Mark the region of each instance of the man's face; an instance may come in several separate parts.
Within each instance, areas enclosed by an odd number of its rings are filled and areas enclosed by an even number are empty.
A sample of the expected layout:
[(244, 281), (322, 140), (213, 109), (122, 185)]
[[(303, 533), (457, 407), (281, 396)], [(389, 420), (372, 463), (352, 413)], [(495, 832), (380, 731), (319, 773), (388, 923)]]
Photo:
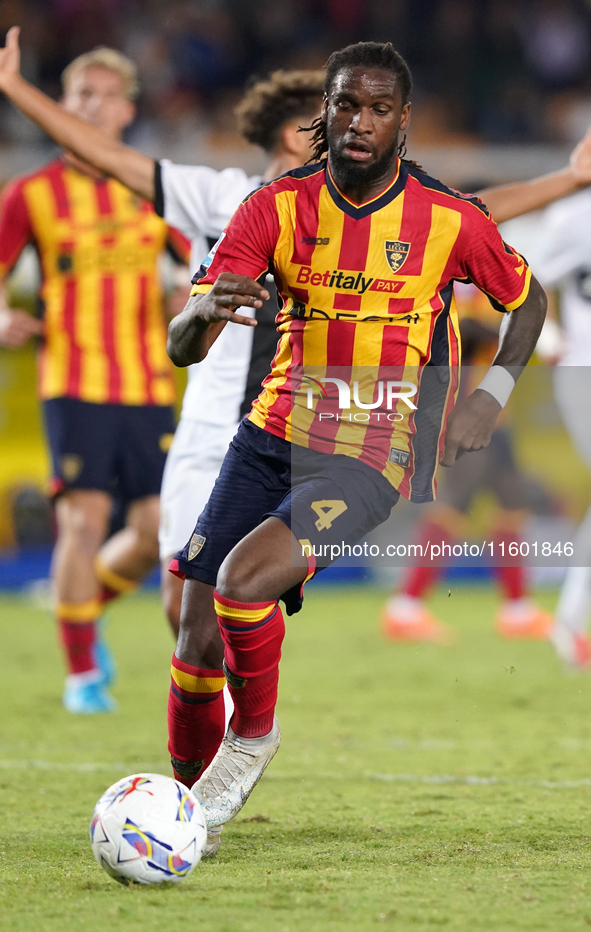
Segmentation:
[(67, 111), (93, 124), (114, 138), (119, 138), (124, 128), (131, 123), (135, 114), (134, 104), (126, 97), (124, 80), (119, 74), (101, 66), (92, 66), (75, 73), (69, 81), (61, 103)]
[(403, 104), (401, 92), (395, 75), (384, 69), (357, 67), (343, 69), (337, 74), (329, 94), (323, 105), (323, 116), (326, 120), (330, 162), (339, 179), (346, 183), (354, 185), (368, 184), (382, 177), (394, 162), (398, 145), (398, 134), (407, 128), (410, 118), (410, 103)]

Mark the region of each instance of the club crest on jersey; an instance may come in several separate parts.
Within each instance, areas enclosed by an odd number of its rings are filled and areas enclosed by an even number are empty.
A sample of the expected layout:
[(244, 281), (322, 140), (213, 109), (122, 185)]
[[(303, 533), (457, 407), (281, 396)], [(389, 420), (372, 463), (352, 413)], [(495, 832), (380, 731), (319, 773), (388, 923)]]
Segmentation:
[(410, 249), (410, 243), (398, 241), (385, 241), (385, 248), (386, 258), (390, 268), (394, 273), (398, 272), (407, 259)]
[(201, 551), (205, 543), (206, 539), (204, 536), (194, 533), (191, 538), (189, 547), (188, 560), (190, 561), (196, 558)]

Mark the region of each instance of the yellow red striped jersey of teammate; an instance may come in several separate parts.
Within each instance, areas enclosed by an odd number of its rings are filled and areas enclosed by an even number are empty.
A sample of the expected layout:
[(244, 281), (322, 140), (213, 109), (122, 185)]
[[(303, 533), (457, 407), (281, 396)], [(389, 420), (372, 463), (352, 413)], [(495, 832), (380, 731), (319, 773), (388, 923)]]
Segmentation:
[(171, 405), (175, 396), (172, 368), (166, 353), (166, 325), (159, 271), (159, 255), (170, 245), (182, 262), (189, 262), (189, 243), (180, 233), (168, 227), (155, 213), (152, 205), (143, 201), (114, 179), (98, 180), (71, 167), (60, 157), (38, 171), (13, 181), (4, 191), (0, 208), (0, 274), (6, 276), (27, 244), (33, 243), (39, 255), (42, 273), (41, 296), (44, 322), (44, 338), (39, 361), (39, 386), (41, 398), (73, 397), (88, 402), (133, 405)]
[[(398, 161), (396, 176), (389, 186), (366, 204), (354, 205), (338, 188), (325, 161), (293, 171), (256, 191), (243, 202), (197, 276), (191, 294), (207, 293), (221, 272), (230, 272), (256, 279), (271, 269), (284, 305), (276, 317), (280, 339), (270, 372), (249, 416), (252, 423), (299, 446), (357, 457), (381, 471), (402, 494), (416, 501), (430, 501), (435, 495), (434, 475), (443, 443), (445, 419), (455, 400), (459, 359), (459, 328), (453, 293), (454, 280), (470, 280), (487, 293), (499, 310), (516, 310), (527, 298), (531, 276), (525, 260), (503, 241), (484, 205), (476, 198), (460, 194), (407, 163)], [(421, 434), (418, 414), (409, 411), (402, 422), (383, 424), (377, 432), (351, 413), (319, 424), (318, 405), (307, 411), (305, 396), (294, 383), (303, 373), (355, 372), (356, 367), (371, 367), (375, 383), (386, 369), (416, 381), (427, 365), (446, 368), (445, 396), (428, 410)], [(423, 391), (423, 412), (429, 406), (430, 388)], [(418, 441), (431, 447), (429, 453), (418, 451)]]

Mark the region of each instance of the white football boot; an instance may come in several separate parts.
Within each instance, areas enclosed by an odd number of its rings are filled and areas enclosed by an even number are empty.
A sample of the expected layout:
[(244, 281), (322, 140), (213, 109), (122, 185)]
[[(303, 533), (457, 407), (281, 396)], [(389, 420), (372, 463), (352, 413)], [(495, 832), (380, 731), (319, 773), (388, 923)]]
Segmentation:
[(212, 830), (233, 819), (241, 809), (279, 748), (280, 740), (279, 720), (275, 717), (272, 731), (266, 736), (248, 739), (236, 735), (230, 726), (215, 757), (205, 772), (193, 787), (193, 792), (204, 812), (209, 834), (213, 835)]

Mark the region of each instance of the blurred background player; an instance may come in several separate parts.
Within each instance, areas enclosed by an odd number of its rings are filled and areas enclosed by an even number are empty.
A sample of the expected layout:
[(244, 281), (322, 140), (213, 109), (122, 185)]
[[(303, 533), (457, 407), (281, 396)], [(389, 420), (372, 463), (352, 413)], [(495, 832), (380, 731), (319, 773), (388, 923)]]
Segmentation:
[[(243, 199), (259, 185), (303, 164), (309, 156), (311, 134), (298, 131), (302, 122), (312, 122), (321, 110), (324, 71), (276, 71), (267, 80), (255, 82), (236, 109), (240, 130), (245, 139), (263, 149), (270, 161), (264, 175), (250, 176), (240, 168), (229, 168), (219, 172), (205, 166), (179, 165), (164, 159), (157, 162), (63, 110), (19, 77), (18, 30), (14, 29), (7, 38), (7, 49), (2, 54), (2, 73), (12, 72), (17, 79), (15, 86), (0, 82), (7, 95), (15, 91), (13, 100), (51, 136), (100, 171), (119, 180), (142, 197), (155, 203), (156, 212), (191, 240), (191, 262), (198, 269)], [(160, 549), (163, 570), (162, 583), (164, 607), (174, 632), (178, 633), (182, 581), (166, 571), (173, 555), (184, 546), (208, 497), (229, 444), (241, 418), (248, 412), (273, 357), (277, 343), (275, 320), (278, 308), (275, 290), (270, 299), (257, 312), (257, 328), (226, 328), (204, 363), (190, 367), (180, 420), (165, 468), (161, 497)], [(215, 637), (218, 623), (212, 614)]]
[[(591, 471), (591, 191), (586, 190), (556, 204), (546, 211), (536, 232), (533, 264), (544, 286), (549, 289), (556, 289), (560, 316), (560, 328), (547, 348), (546, 355), (557, 364), (554, 374), (555, 397), (562, 419), (579, 454)], [(559, 656), (571, 668), (582, 669), (591, 667), (591, 644), (587, 633), (591, 603), (591, 506), (578, 529), (575, 540), (576, 566), (569, 567), (561, 591), (551, 638)], [(551, 333), (556, 324), (546, 327)]]
[[(106, 688), (113, 671), (106, 649), (97, 642), (97, 622), (104, 602), (133, 589), (157, 561), (158, 497), (166, 453), (174, 431), (174, 382), (165, 347), (166, 326), (158, 260), (169, 243), (188, 262), (188, 243), (156, 216), (152, 206), (66, 151), (44, 168), (12, 182), (4, 193), (0, 210), (0, 264), (4, 279), (27, 244), (33, 242), (39, 254), (43, 279), (41, 290), (42, 320), (9, 308), (2, 291), (0, 314), (0, 344), (16, 348), (32, 337), (42, 337), (39, 364), (39, 387), (52, 463), (57, 536), (52, 565), (57, 618), (68, 667), (63, 703), (70, 712), (91, 713), (112, 710), (114, 703)], [(115, 141), (134, 118), (137, 81), (135, 65), (118, 52), (104, 47), (76, 58), (63, 73), (63, 108), (94, 124)], [(115, 495), (127, 505), (124, 528), (102, 545), (107, 537)]]
[[(437, 502), (429, 506), (417, 529), (417, 542), (437, 541), (452, 546), (465, 538), (466, 519), (477, 493), (488, 489), (496, 498), (496, 507), (489, 535), (498, 554), (500, 545), (521, 541), (521, 532), (527, 506), (526, 480), (516, 463), (511, 435), (509, 405), (499, 416), (500, 425), (494, 432), (488, 447), (469, 456), (462, 457), (445, 474)], [(384, 636), (394, 640), (427, 640), (444, 643), (452, 639), (453, 633), (428, 610), (425, 600), (442, 574), (444, 564), (433, 561), (427, 566), (414, 566), (405, 570), (397, 591), (385, 605), (382, 619)], [(499, 332), (499, 314), (491, 305), (486, 295), (471, 284), (456, 283), (455, 290), (462, 341), (462, 396), (474, 389), (482, 374), (479, 367), (490, 365), (497, 349)], [(538, 607), (530, 598), (526, 567), (509, 558), (505, 564), (495, 567), (494, 572), (503, 600), (497, 615), (497, 629), (504, 637), (547, 638), (552, 626), (552, 615)]]

